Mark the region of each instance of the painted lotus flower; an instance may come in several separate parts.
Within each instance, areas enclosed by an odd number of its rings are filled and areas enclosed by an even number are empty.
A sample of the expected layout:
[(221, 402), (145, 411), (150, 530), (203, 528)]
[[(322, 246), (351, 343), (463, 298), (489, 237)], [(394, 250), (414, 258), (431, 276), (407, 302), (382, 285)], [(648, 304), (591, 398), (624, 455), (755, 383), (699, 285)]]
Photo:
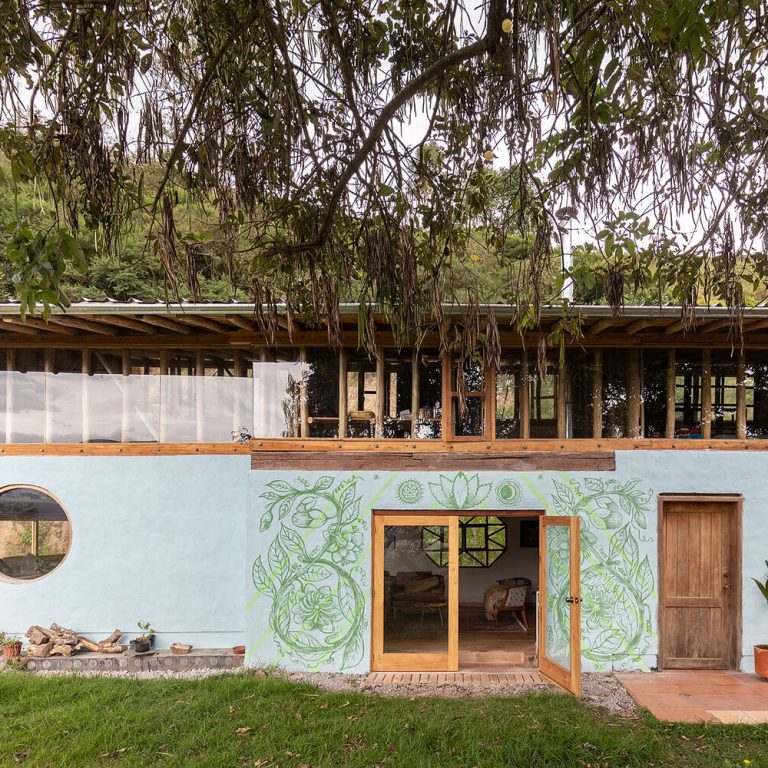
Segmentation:
[(462, 471), (452, 477), (440, 474), (438, 482), (430, 482), (429, 486), (435, 501), (443, 507), (449, 509), (468, 509), (478, 507), (487, 497), (491, 489), (491, 483), (480, 483), (479, 473), (468, 476)]
[(313, 631), (317, 630), (328, 633), (334, 631), (336, 623), (343, 617), (337, 605), (337, 602), (329, 586), (323, 586), (317, 587), (308, 583), (304, 588), (303, 593), (292, 608), (292, 614), (298, 623), (307, 631)]

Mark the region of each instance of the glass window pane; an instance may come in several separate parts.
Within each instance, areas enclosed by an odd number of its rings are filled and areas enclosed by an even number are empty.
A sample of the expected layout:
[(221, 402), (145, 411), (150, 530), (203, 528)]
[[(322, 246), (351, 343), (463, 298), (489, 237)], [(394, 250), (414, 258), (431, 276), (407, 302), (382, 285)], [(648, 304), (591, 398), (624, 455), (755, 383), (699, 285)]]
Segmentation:
[(675, 436), (682, 438), (701, 438), (701, 398), (702, 376), (702, 356), (700, 350), (678, 350), (676, 356), (675, 397)]
[(768, 353), (756, 350), (748, 350), (746, 354), (745, 377), (747, 409), (747, 438), (752, 439), (768, 439)]
[(627, 437), (628, 407), (627, 375), (628, 365), (626, 350), (615, 350), (605, 349), (603, 357), (603, 388), (602, 399), (603, 421), (603, 436), (609, 438), (620, 438)]
[(645, 436), (651, 438), (664, 438), (666, 428), (666, 377), (668, 361), (667, 351), (643, 350), (642, 379), (642, 396), (645, 430)]
[(369, 358), (365, 352), (357, 351), (348, 351), (347, 356), (347, 436), (351, 438), (374, 438), (378, 403), (377, 380), (377, 363), (375, 358)]
[(384, 526), (384, 652), (389, 653), (448, 653), (448, 559), (447, 544), (449, 532), (448, 526)]
[(464, 413), (461, 412), (459, 397), (455, 396), (452, 398), (453, 406), (453, 415), (454, 435), (468, 437), (482, 437), (484, 433), (484, 417), (485, 405), (484, 396), (477, 396), (467, 395), (464, 401)]
[(571, 393), (570, 412), (571, 436), (575, 438), (593, 438), (593, 409), (594, 375), (595, 370), (594, 361), (594, 353), (580, 350), (569, 350), (568, 357), (568, 365)]
[(711, 403), (712, 411), (712, 438), (736, 438), (736, 416), (738, 352), (717, 351), (712, 353), (711, 391), (712, 395)]
[(393, 350), (386, 350), (384, 354), (385, 374), (384, 378), (385, 392), (383, 436), (387, 438), (398, 438), (407, 439), (412, 437), (413, 377), (413, 357), (411, 352), (407, 350), (402, 353), (398, 353)]

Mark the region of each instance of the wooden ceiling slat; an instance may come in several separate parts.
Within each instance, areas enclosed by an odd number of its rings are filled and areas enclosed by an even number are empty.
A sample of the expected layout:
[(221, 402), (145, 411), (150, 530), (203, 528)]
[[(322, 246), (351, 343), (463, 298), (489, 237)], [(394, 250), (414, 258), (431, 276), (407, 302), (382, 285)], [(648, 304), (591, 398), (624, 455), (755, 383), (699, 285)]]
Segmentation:
[(34, 329), (44, 331), (49, 334), (59, 334), (68, 336), (77, 335), (78, 331), (71, 328), (58, 325), (53, 325), (39, 318), (26, 316), (25, 320), (9, 319), (9, 321), (21, 326), (28, 326)]
[(243, 330), (251, 332), (257, 330), (254, 322), (251, 318), (252, 316), (247, 317), (240, 315), (228, 315), (227, 318), (232, 324)]
[(630, 323), (623, 331), (631, 336), (640, 331), (657, 324), (657, 320), (654, 318), (643, 318)]

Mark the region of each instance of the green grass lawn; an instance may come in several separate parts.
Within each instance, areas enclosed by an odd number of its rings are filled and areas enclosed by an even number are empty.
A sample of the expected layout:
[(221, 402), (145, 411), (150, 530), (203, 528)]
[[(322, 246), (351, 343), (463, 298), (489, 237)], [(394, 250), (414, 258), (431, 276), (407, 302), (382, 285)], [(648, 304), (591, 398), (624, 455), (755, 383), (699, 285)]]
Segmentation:
[(0, 674), (0, 766), (67, 768), (150, 766), (208, 767), (249, 766), (297, 768), (327, 766), (454, 766), (458, 768), (481, 766), (525, 767), (584, 766), (611, 768), (618, 766), (669, 766), (702, 768), (745, 765), (744, 760), (751, 760), (751, 768), (768, 768), (768, 726), (700, 726), (663, 724), (646, 715), (641, 721), (627, 721), (606, 716), (565, 695), (531, 694), (516, 698), (457, 699), (423, 698), (414, 699), (328, 693), (280, 678), (255, 679), (247, 673), (201, 680), (149, 680), (68, 677), (46, 678), (11, 672)]

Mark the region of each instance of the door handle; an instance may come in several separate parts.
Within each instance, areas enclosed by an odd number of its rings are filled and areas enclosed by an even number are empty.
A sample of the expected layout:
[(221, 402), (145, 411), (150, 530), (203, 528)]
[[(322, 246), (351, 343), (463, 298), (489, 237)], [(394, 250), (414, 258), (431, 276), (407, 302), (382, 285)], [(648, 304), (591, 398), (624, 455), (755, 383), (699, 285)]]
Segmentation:
[(732, 589), (732, 587), (730, 584), (726, 584), (722, 586), (723, 591), (727, 591)]
[(569, 604), (580, 604), (583, 602), (583, 598), (575, 596), (569, 596), (565, 598), (565, 602)]

